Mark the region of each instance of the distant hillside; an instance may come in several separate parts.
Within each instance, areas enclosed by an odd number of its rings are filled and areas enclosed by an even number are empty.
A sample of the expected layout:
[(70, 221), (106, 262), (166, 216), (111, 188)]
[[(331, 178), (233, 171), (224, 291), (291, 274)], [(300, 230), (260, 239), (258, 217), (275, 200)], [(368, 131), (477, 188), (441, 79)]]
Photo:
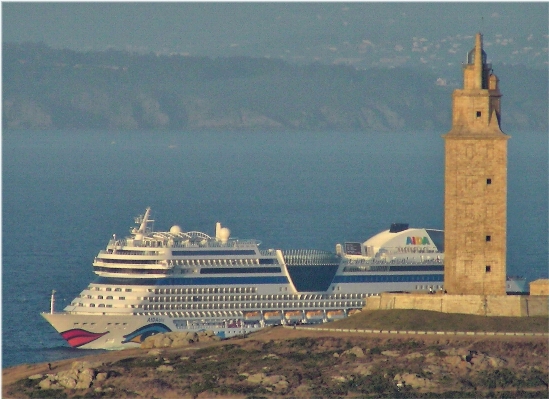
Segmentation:
[[(436, 85), (437, 77), (427, 70), (397, 69), (380, 69), (356, 70), (352, 67), (315, 64), (300, 66), (273, 59), (241, 57), (217, 58), (145, 55), (119, 51), (79, 52), (52, 49), (42, 44), (3, 44), (3, 129), (105, 129), (128, 130), (182, 130), (189, 131), (212, 130), (294, 130), (299, 131), (340, 130), (371, 131), (375, 132), (433, 130), (443, 133), (449, 130), (451, 121), (451, 93), (454, 87)], [(501, 82), (503, 96), (503, 131), (508, 132), (548, 130), (547, 70), (524, 69), (514, 66), (493, 66)]]

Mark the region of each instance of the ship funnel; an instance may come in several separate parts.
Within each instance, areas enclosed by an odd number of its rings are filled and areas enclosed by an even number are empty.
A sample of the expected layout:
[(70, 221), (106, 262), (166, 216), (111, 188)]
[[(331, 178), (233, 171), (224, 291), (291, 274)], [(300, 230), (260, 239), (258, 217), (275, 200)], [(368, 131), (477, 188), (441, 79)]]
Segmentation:
[(220, 241), (223, 243), (227, 243), (228, 240), (230, 236), (230, 231), (228, 228), (224, 227), (221, 226), (221, 223), (217, 222), (216, 225), (216, 240)]
[(217, 240), (221, 239), (220, 238), (221, 223), (219, 222), (216, 223), (215, 235)]

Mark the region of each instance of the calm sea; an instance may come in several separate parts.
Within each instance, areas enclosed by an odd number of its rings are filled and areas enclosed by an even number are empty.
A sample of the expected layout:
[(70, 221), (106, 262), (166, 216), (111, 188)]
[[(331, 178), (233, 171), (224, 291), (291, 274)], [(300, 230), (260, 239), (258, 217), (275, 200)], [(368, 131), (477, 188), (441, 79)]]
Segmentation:
[[(167, 229), (177, 223), (185, 230), (197, 230), (212, 234), (217, 221), (230, 228), (234, 237), (260, 239), (264, 248), (304, 248), (334, 250), (337, 242), (362, 241), (387, 228), (393, 222), (404, 222), (416, 227), (443, 228), (443, 140), (440, 133), (367, 134), (363, 133), (205, 133), (17, 132), (3, 133), (2, 243), (2, 367), (26, 363), (49, 361), (82, 355), (86, 351), (70, 349), (39, 313), (48, 310), (51, 290), (57, 290), (56, 309), (61, 310), (94, 278), (91, 262), (100, 249), (104, 248), (113, 233), (123, 237), (133, 225), (133, 218), (151, 205), (156, 229)], [(548, 276), (548, 152), (547, 137), (545, 133), (515, 133), (509, 142), (508, 239), (508, 273), (533, 279)]]

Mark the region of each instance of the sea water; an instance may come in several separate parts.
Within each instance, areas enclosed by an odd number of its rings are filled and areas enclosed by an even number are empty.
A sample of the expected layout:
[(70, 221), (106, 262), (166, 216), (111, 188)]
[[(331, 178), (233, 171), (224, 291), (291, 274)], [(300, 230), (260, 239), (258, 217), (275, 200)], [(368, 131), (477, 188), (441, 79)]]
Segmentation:
[[(335, 250), (335, 244), (347, 241), (361, 242), (387, 228), (393, 222), (409, 223), (413, 227), (443, 228), (443, 193), (444, 151), (443, 140), (439, 132), (362, 133), (318, 132), (265, 133), (105, 132), (43, 132), (4, 132), (2, 144), (2, 366), (7, 367), (23, 363), (42, 362), (79, 356), (90, 352), (70, 348), (39, 313), (49, 311), (51, 290), (56, 290), (55, 310), (61, 310), (93, 280), (92, 260), (113, 235), (126, 236), (136, 216), (152, 206), (156, 230), (167, 230), (176, 223), (185, 231), (196, 230), (212, 235), (217, 221), (231, 229), (233, 237), (259, 239), (263, 248)], [(509, 142), (508, 183), (508, 274), (525, 276), (529, 280), (547, 276), (548, 187), (547, 134), (515, 133)]]

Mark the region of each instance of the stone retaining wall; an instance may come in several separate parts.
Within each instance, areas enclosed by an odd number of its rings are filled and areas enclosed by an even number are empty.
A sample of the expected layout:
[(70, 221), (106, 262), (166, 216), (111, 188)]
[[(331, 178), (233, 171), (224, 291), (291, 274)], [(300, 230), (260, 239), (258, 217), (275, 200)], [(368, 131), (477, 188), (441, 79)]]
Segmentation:
[(383, 293), (379, 295), (367, 298), (365, 310), (392, 309), (410, 309), (434, 311), (445, 313), (453, 313), (470, 314), (486, 316), (527, 317), (536, 316), (549, 316), (549, 296), (512, 295), (508, 296), (485, 295), (467, 295), (425, 294), (412, 293), (408, 294)]
[[(341, 332), (350, 333), (382, 334), (409, 335), (445, 335), (478, 336), (516, 336), (535, 337), (533, 336), (549, 337), (549, 333), (510, 332), (486, 332), (464, 331), (466, 332), (458, 331), (419, 331), (397, 330), (384, 330), (362, 329), (342, 329), (326, 328), (302, 326), (296, 326), (295, 329), (315, 331)], [(283, 328), (295, 328), (284, 325)]]

